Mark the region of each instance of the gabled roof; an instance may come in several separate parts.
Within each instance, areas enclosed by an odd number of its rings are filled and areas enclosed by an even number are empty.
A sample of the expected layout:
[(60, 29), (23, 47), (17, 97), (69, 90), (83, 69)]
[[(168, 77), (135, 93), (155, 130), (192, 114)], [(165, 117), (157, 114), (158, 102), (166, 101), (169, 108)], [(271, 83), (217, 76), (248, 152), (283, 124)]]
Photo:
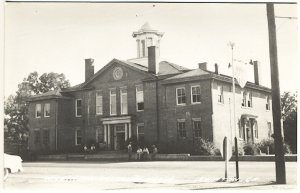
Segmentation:
[(112, 65), (116, 63), (127, 67), (133, 70), (137, 71), (146, 75), (149, 77), (154, 76), (154, 75), (148, 72), (148, 68), (139, 64), (134, 63), (117, 59), (114, 59), (111, 61), (102, 68), (92, 76), (86, 81), (85, 82), (80, 84), (63, 90), (63, 92), (68, 92), (85, 89), (90, 89), (88, 86), (89, 82), (90, 83), (102, 73), (106, 70)]
[[(188, 81), (194, 81), (208, 79), (214, 79), (229, 83), (232, 83), (232, 77), (226, 75), (220, 74), (216, 74), (213, 72), (208, 71), (200, 69), (196, 69), (180, 74), (162, 80), (162, 84), (171, 84), (180, 83)], [(267, 92), (271, 92), (271, 89), (267, 87), (261, 85), (257, 85), (253, 83), (248, 81), (246, 84), (246, 87), (258, 90)], [(239, 85), (236, 79), (235, 80), (235, 84), (238, 85)]]
[(159, 71), (158, 75), (162, 75), (171, 74), (180, 73), (188, 71), (190, 71), (190, 69), (184, 67), (167, 61), (163, 61), (159, 62)]
[(69, 99), (71, 98), (62, 95), (61, 93), (61, 89), (55, 89), (57, 90), (52, 90), (45, 93), (31, 96), (29, 100), (30, 101), (42, 100), (47, 99), (59, 98), (64, 99)]
[(212, 74), (207, 71), (205, 71), (201, 69), (196, 69), (194, 70), (193, 70), (177, 75), (166, 79), (166, 81), (168, 80), (179, 79), (192, 77), (204, 75), (210, 74)]

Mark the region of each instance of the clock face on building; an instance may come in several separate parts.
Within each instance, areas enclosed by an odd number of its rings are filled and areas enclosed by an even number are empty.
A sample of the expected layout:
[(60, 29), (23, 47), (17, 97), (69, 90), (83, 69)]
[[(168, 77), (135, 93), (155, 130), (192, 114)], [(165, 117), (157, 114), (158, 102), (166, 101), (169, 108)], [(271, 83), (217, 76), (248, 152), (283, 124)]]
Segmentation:
[(113, 76), (115, 80), (120, 80), (123, 76), (123, 72), (122, 68), (118, 67), (116, 67), (113, 71)]

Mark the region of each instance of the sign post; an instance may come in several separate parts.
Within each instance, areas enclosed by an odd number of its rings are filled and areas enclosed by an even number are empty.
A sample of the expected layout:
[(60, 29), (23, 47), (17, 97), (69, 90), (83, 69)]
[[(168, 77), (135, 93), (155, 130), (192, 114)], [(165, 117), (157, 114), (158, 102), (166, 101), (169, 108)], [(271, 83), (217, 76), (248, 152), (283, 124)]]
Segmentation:
[(225, 181), (227, 181), (228, 177), (228, 158), (227, 143), (227, 138), (225, 135), (223, 142), (223, 156), (225, 160)]

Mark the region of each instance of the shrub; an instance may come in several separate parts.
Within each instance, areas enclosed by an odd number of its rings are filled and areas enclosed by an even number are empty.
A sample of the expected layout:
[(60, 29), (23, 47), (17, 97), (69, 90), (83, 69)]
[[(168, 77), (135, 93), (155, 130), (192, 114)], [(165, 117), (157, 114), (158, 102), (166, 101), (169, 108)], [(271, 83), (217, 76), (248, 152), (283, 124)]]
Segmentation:
[(195, 154), (200, 155), (213, 155), (213, 156), (217, 155), (221, 155), (221, 154), (219, 149), (215, 147), (213, 143), (207, 140), (201, 138), (197, 138), (196, 140), (195, 138), (194, 144), (195, 142), (194, 148), (195, 148), (194, 150)]
[[(273, 154), (275, 153), (274, 140), (273, 138), (267, 138), (269, 139), (264, 139), (262, 140), (258, 143), (257, 144), (259, 148), (261, 151), (262, 152), (268, 154)], [(284, 153), (286, 154), (290, 154), (291, 152), (291, 150), (288, 144), (284, 143), (283, 145)]]
[[(239, 142), (238, 140), (238, 155), (241, 155), (239, 156), (244, 155), (244, 143), (243, 142)], [(235, 155), (235, 144), (233, 144), (232, 149), (232, 155)]]
[(244, 150), (245, 155), (257, 155), (259, 154), (259, 150), (258, 145), (250, 142), (251, 143), (246, 143), (243, 148)]

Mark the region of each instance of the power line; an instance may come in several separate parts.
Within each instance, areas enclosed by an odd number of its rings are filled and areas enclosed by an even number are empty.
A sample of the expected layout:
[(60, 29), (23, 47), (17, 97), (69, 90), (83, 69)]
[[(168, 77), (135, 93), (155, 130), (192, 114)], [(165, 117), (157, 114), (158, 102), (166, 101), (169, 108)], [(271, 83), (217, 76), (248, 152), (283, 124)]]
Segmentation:
[(297, 17), (293, 17), (279, 16), (275, 16), (275, 18), (288, 19), (299, 19)]

